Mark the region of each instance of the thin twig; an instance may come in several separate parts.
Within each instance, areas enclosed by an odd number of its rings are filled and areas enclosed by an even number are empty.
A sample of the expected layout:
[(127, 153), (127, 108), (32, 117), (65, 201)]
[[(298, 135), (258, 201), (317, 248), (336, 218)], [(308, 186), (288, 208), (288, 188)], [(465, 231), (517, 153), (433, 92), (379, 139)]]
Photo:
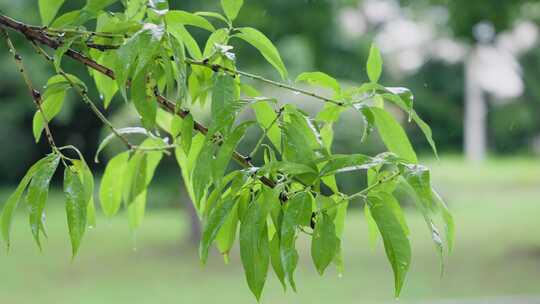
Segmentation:
[[(85, 90), (75, 83), (73, 81), (60, 67), (57, 72), (62, 76), (77, 93), (82, 99), (85, 104), (89, 107), (102, 123), (106, 125), (110, 129), (112, 133), (116, 136), (126, 145), (129, 150), (135, 148), (135, 145), (131, 144), (127, 138), (117, 130), (114, 126), (97, 107), (93, 101), (90, 98)], [(54, 62), (54, 59), (49, 55), (38, 45), (32, 40), (32, 44), (37, 53), (43, 56), (47, 61)]]
[(23, 64), (22, 57), (17, 52), (7, 32), (2, 25), (0, 27), (0, 31), (5, 39), (7, 43), (9, 49), (13, 56), (15, 62), (22, 76), (35, 105), (39, 113), (41, 114), (43, 121), (45, 133), (50, 146), (53, 151), (58, 151), (53, 137), (49, 127), (49, 123), (47, 118), (41, 106), (42, 104), (42, 96), (40, 92), (34, 88), (32, 82), (30, 78), (26, 72)]
[(263, 82), (267, 83), (274, 86), (292, 91), (301, 94), (308, 96), (327, 102), (332, 103), (339, 106), (345, 106), (344, 102), (323, 96), (310, 91), (299, 88), (283, 83), (268, 79), (261, 76), (238, 70), (234, 70), (230, 68), (223, 66), (219, 64), (211, 63), (207, 61), (198, 61), (190, 59), (186, 59), (185, 62), (191, 65), (197, 65), (205, 67), (213, 70), (214, 71), (218, 71), (220, 70), (234, 76), (236, 75), (240, 75)]
[(255, 146), (249, 155), (250, 158), (253, 158), (256, 154), (258, 150), (262, 144), (265, 138), (266, 138), (269, 131), (275, 124), (279, 119), (280, 118), (283, 111), (283, 108), (280, 108), (276, 116), (268, 127), (264, 128), (263, 133), (259, 139)]

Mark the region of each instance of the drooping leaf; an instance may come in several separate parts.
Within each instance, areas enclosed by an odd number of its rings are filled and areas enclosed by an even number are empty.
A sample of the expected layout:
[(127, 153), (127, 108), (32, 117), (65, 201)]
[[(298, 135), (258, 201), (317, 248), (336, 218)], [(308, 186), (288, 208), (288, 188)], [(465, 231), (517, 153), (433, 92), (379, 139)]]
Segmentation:
[(435, 200), (439, 206), (441, 210), (443, 222), (444, 222), (445, 226), (447, 248), (449, 254), (453, 251), (455, 236), (455, 224), (453, 216), (448, 208), (445, 203), (437, 192), (433, 189), (433, 195)]
[(383, 98), (392, 102), (398, 106), (403, 110), (408, 113), (410, 119), (411, 119), (416, 123), (423, 133), (430, 146), (436, 157), (438, 156), (436, 145), (432, 135), (432, 131), (430, 127), (427, 123), (423, 121), (412, 107), (414, 97), (408, 88), (385, 88), (386, 90), (391, 92), (392, 94), (388, 93), (380, 94)]
[(146, 128), (151, 130), (154, 126), (156, 121), (157, 109), (157, 104), (155, 100), (154, 94), (152, 92), (152, 88), (149, 88), (147, 79), (147, 75), (144, 73), (139, 73), (133, 80), (131, 86), (131, 98), (135, 107), (140, 115), (142, 124)]
[(100, 203), (103, 212), (107, 217), (111, 217), (117, 213), (121, 205), (122, 199), (122, 190), (124, 187), (123, 183), (125, 178), (125, 172), (129, 156), (129, 152), (123, 152), (110, 159), (106, 167), (102, 177), (99, 192)]
[(218, 233), (215, 239), (215, 242), (218, 249), (223, 256), (226, 262), (228, 261), (228, 256), (236, 238), (237, 229), (239, 220), (237, 203), (230, 212)]
[(320, 275), (322, 275), (335, 256), (339, 248), (340, 241), (336, 234), (336, 229), (333, 221), (328, 214), (324, 213), (318, 216), (313, 234), (311, 246), (311, 255), (314, 263)]
[[(96, 87), (100, 94), (100, 96), (103, 101), (104, 108), (107, 109), (118, 90), (117, 82), (113, 81), (104, 74), (97, 72), (93, 73), (94, 80)], [(102, 53), (97, 61), (100, 64), (106, 66), (114, 66), (117, 60), (116, 53), (112, 52), (105, 52), (107, 53)]]
[[(137, 229), (141, 224), (145, 214), (147, 194), (147, 190), (153, 178), (155, 171), (163, 156), (163, 152), (158, 150), (144, 152), (138, 151), (127, 164), (125, 181), (124, 182), (124, 190), (129, 192), (124, 197), (127, 206), (129, 227), (133, 230)], [(161, 148), (164, 144), (161, 139), (149, 138), (144, 141), (140, 146), (144, 148)], [(139, 172), (144, 171), (145, 180), (143, 182), (141, 173), (137, 174), (132, 172)], [(141, 157), (147, 160), (137, 160), (137, 155), (145, 155)], [(132, 159), (135, 163), (139, 162), (139, 164), (131, 165)], [(131, 195), (131, 200), (125, 199)], [(135, 171), (131, 171), (138, 167)]]
[(181, 144), (182, 148), (186, 154), (188, 154), (191, 148), (192, 141), (193, 135), (194, 122), (193, 117), (190, 113), (183, 119), (181, 129)]
[(282, 286), (285, 291), (286, 288), (285, 274), (280, 254), (280, 242), (279, 233), (280, 232), (276, 231), (271, 240), (269, 246), (270, 251), (271, 263), (272, 267)]
[(373, 83), (377, 83), (379, 79), (382, 72), (382, 58), (379, 49), (374, 45), (372, 45), (370, 49), (366, 67), (369, 80)]
[(248, 286), (258, 301), (259, 300), (266, 281), (270, 258), (268, 234), (267, 218), (269, 210), (264, 198), (273, 192), (269, 189), (263, 187), (262, 193), (257, 200), (253, 201), (249, 206), (241, 221), (239, 236), (240, 240), (240, 254)]
[(207, 189), (211, 186), (212, 178), (212, 168), (214, 159), (214, 155), (217, 148), (215, 144), (208, 139), (206, 139), (204, 144), (198, 155), (191, 174), (191, 178), (193, 190), (194, 198), (194, 202), (198, 207), (201, 202), (206, 195)]
[(364, 208), (364, 214), (368, 231), (368, 235), (369, 243), (372, 249), (375, 249), (377, 237), (378, 237), (378, 228), (376, 223), (371, 214), (368, 204), (365, 204), (363, 210)]
[(221, 0), (221, 5), (225, 14), (227, 17), (231, 22), (235, 20), (243, 4), (243, 0)]
[(159, 48), (160, 42), (164, 34), (164, 30), (162, 26), (146, 23), (144, 27), (123, 44), (117, 51), (116, 75), (117, 83), (125, 99), (127, 99), (125, 86), (128, 79), (131, 75), (137, 76), (147, 65), (152, 60)]
[(219, 204), (213, 209), (208, 218), (205, 222), (201, 241), (199, 251), (202, 264), (206, 263), (209, 248), (216, 237), (219, 231), (226, 221), (229, 215), (232, 211), (235, 206), (237, 201), (233, 198), (227, 197)]
[(6, 247), (9, 251), (10, 245), (10, 237), (11, 223), (13, 218), (13, 214), (18, 205), (20, 199), (28, 185), (36, 173), (42, 171), (44, 167), (53, 161), (53, 159), (59, 157), (55, 154), (51, 154), (41, 159), (33, 165), (30, 168), (25, 175), (21, 180), (18, 186), (14, 192), (9, 196), (7, 200), (4, 204), (0, 218), (1, 220), (1, 229), (3, 238), (6, 244)]
[(72, 256), (75, 257), (80, 246), (81, 240), (85, 232), (87, 223), (87, 202), (85, 196), (84, 186), (75, 167), (66, 167), (64, 173), (64, 193), (66, 197), (66, 201), (65, 206), (69, 232), (72, 248)]
[(49, 25), (56, 15), (59, 9), (65, 1), (66, 0), (39, 0), (39, 9), (42, 22), (43, 25), (45, 26)]
[(273, 44), (263, 33), (256, 29), (249, 27), (238, 28), (239, 33), (235, 35), (253, 46), (257, 49), (270, 64), (274, 66), (281, 76), (282, 79), (286, 79), (288, 75), (286, 68), (281, 58), (277, 49)]
[(294, 271), (296, 268), (298, 261), (298, 254), (295, 247), (297, 226), (302, 225), (309, 226), (311, 221), (313, 198), (309, 192), (300, 192), (287, 201), (285, 209), (281, 228), (280, 249), (281, 260), (285, 271), (286, 276), (293, 290), (296, 290), (296, 286), (294, 280)]
[(376, 195), (370, 195), (368, 198), (368, 205), (370, 209), (370, 213), (377, 224), (378, 228), (383, 240), (386, 254), (394, 273), (395, 287), (395, 294), (397, 298), (401, 291), (408, 270), (410, 265), (411, 257), (411, 250), (408, 238), (400, 222), (397, 218), (394, 211), (382, 198)]
[(32, 233), (37, 244), (41, 249), (40, 238), (40, 232), (45, 234), (43, 222), (44, 218), (44, 210), (48, 195), (50, 181), (58, 166), (60, 157), (55, 154), (56, 156), (49, 159), (34, 175), (29, 185), (26, 200), (29, 212), (29, 221)]
[(147, 182), (147, 153), (135, 153), (130, 159), (127, 164), (125, 172), (124, 191), (124, 200), (128, 206), (133, 203), (139, 194), (146, 190)]
[(38, 142), (44, 127), (44, 115), (49, 123), (61, 110), (65, 99), (66, 90), (70, 88), (70, 84), (62, 77), (57, 77), (60, 75), (55, 75), (48, 80), (46, 89), (42, 97), (41, 109), (43, 113), (38, 111), (34, 114), (33, 121), (33, 134), (36, 142)]
[(236, 117), (236, 113), (238, 109), (238, 103), (239, 91), (234, 81), (230, 76), (222, 74), (217, 74), (214, 79), (214, 84), (212, 94), (212, 98), (211, 113), (212, 121), (209, 128), (209, 134), (213, 135), (216, 132), (228, 133)]
[(390, 152), (391, 151), (411, 163), (417, 163), (417, 157), (405, 132), (401, 126), (391, 114), (380, 108), (373, 107), (368, 109), (364, 107), (363, 112), (369, 112), (373, 114), (375, 124), (379, 132), (380, 137)]

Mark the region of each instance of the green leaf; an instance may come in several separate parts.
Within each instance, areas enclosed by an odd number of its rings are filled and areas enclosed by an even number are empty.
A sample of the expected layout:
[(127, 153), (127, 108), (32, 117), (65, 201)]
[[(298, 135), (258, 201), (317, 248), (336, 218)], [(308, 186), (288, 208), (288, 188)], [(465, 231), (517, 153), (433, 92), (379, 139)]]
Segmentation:
[(365, 108), (361, 111), (372, 113), (374, 118), (374, 122), (379, 132), (380, 137), (390, 152), (392, 152), (411, 163), (417, 163), (417, 157), (407, 136), (407, 135), (401, 126), (391, 114), (382, 109), (374, 107), (369, 108)]
[(34, 114), (32, 127), (35, 140), (38, 142), (40, 138), (45, 125), (43, 117), (44, 115), (49, 123), (61, 110), (65, 99), (66, 94), (65, 90), (46, 90), (43, 96), (43, 101), (41, 107), (43, 114), (39, 110)]
[[(151, 133), (146, 130), (146, 129), (138, 127), (129, 127), (125, 128), (117, 129), (116, 132), (123, 135), (128, 134), (139, 134), (144, 135), (151, 136)], [(97, 163), (100, 152), (114, 139), (118, 138), (115, 133), (111, 133), (104, 138), (98, 147), (95, 157), (94, 161)]]
[(433, 192), (434, 198), (436, 202), (440, 207), (442, 214), (442, 218), (445, 225), (446, 239), (448, 251), (450, 254), (453, 250), (455, 238), (455, 225), (454, 221), (453, 216), (447, 206), (442, 199), (438, 193), (434, 189)]
[(43, 222), (44, 218), (44, 209), (48, 196), (49, 186), (51, 179), (57, 168), (59, 163), (60, 157), (56, 155), (56, 156), (49, 159), (44, 166), (40, 167), (33, 177), (28, 188), (26, 199), (29, 212), (29, 221), (32, 233), (37, 244), (41, 248), (39, 233), (41, 232), (45, 234)]
[(236, 205), (237, 200), (231, 197), (227, 197), (219, 204), (213, 209), (208, 218), (205, 222), (201, 241), (199, 250), (201, 261), (203, 264), (207, 262), (209, 248), (216, 237), (218, 233), (221, 228), (225, 223), (233, 209)]
[[(124, 184), (124, 189), (126, 192), (124, 198), (128, 197), (125, 201), (127, 206), (129, 226), (133, 230), (137, 229), (141, 224), (145, 214), (147, 189), (153, 178), (155, 171), (163, 156), (163, 152), (159, 150), (148, 152), (143, 153), (139, 151), (132, 158), (128, 163), (126, 173)], [(164, 144), (161, 139), (153, 138), (148, 138), (141, 145), (141, 147), (150, 148), (158, 148), (163, 146)], [(142, 175), (146, 176), (143, 183)], [(143, 158), (147, 160), (138, 159), (140, 154), (142, 159)], [(144, 170), (144, 174), (139, 173)], [(132, 160), (135, 164), (131, 164)]]
[(90, 12), (95, 14), (111, 5), (119, 0), (87, 0), (87, 2), (84, 8), (86, 10)]
[(176, 26), (167, 28), (168, 32), (171, 34), (180, 42), (185, 46), (189, 54), (196, 60), (200, 60), (203, 56), (199, 46), (196, 41), (193, 37), (186, 29), (183, 25)]
[(214, 155), (217, 148), (215, 144), (207, 137), (203, 146), (199, 153), (192, 172), (191, 173), (191, 179), (193, 188), (194, 200), (195, 206), (199, 207), (201, 202), (206, 195), (206, 193), (211, 184), (212, 180), (212, 168), (214, 159)]
[(56, 15), (58, 11), (62, 5), (65, 1), (66, 0), (39, 0), (39, 10), (42, 21), (42, 24), (45, 26), (49, 25)]
[[(55, 75), (50, 77), (47, 83), (46, 89), (42, 97), (41, 109), (43, 110), (43, 114), (38, 111), (34, 114), (33, 121), (33, 134), (37, 143), (39, 140), (44, 127), (44, 122), (43, 117), (44, 115), (49, 123), (61, 110), (64, 103), (66, 92), (71, 86), (69, 82), (61, 75)], [(84, 83), (74, 75), (66, 74), (69, 79), (76, 84), (85, 87)]]
[(373, 83), (377, 83), (379, 79), (382, 72), (382, 64), (383, 64), (381, 55), (379, 49), (374, 45), (372, 45), (370, 49), (366, 67), (369, 80)]
[(149, 88), (147, 77), (146, 73), (140, 72), (133, 80), (131, 86), (131, 98), (135, 107), (140, 115), (142, 124), (146, 129), (152, 129), (156, 123), (157, 107), (157, 102), (155, 101), (155, 97), (152, 92), (152, 88)]
[(59, 157), (55, 154), (51, 154), (41, 159), (33, 165), (30, 168), (20, 182), (16, 190), (12, 193), (4, 204), (0, 218), (1, 222), (1, 229), (2, 235), (6, 244), (7, 251), (10, 247), (10, 237), (11, 223), (13, 218), (13, 214), (18, 205), (19, 201), (25, 190), (27, 186), (30, 182), (36, 173), (42, 171), (45, 166), (46, 166), (56, 158)]
[(283, 156), (285, 160), (306, 164), (310, 164), (314, 158), (314, 153), (312, 149), (312, 141), (309, 139), (313, 138), (313, 133), (307, 125), (305, 119), (298, 114), (288, 116), (290, 117), (290, 121), (285, 122), (281, 128), (282, 129), (283, 145)]
[(320, 275), (323, 275), (325, 270), (335, 257), (340, 245), (340, 241), (336, 234), (336, 230), (332, 219), (325, 213), (323, 213), (317, 217), (317, 220), (313, 234), (311, 246), (311, 253), (313, 261)]
[(203, 17), (198, 15), (181, 10), (173, 10), (168, 12), (165, 16), (165, 20), (168, 27), (174, 27), (180, 25), (189, 25), (201, 28), (207, 30), (211, 32), (216, 31), (213, 25)]
[(248, 127), (252, 125), (253, 122), (247, 121), (241, 124), (234, 129), (231, 133), (225, 140), (219, 149), (216, 159), (212, 163), (212, 168), (213, 180), (215, 184), (219, 184), (231, 159), (233, 153), (236, 147), (244, 135)]
[[(117, 83), (109, 78), (105, 75), (99, 72), (95, 71), (93, 74), (94, 80), (96, 87), (100, 94), (100, 98), (103, 100), (104, 108), (107, 109), (118, 90), (118, 86)], [(115, 52), (104, 52), (96, 61), (100, 64), (106, 66), (114, 66), (118, 59)]]
[(401, 291), (408, 270), (410, 265), (411, 257), (411, 250), (409, 240), (405, 232), (392, 207), (387, 204), (382, 198), (376, 195), (368, 195), (368, 204), (371, 214), (377, 225), (383, 240), (386, 254), (394, 272), (395, 288), (395, 294), (397, 298)]
[(422, 131), (432, 150), (437, 158), (438, 158), (438, 154), (435, 142), (433, 139), (432, 135), (432, 131), (429, 125), (422, 120), (415, 111), (413, 111), (412, 116), (412, 118), (421, 130)]
[(262, 101), (251, 104), (251, 106), (254, 111), (256, 116), (256, 120), (263, 130), (267, 130), (267, 137), (277, 150), (281, 150), (281, 132), (279, 128), (279, 124), (277, 123), (271, 124), (277, 119), (277, 115), (272, 107), (267, 101)]
[(294, 271), (298, 262), (298, 254), (295, 247), (296, 235), (296, 230), (297, 226), (302, 225), (306, 226), (310, 225), (311, 221), (313, 198), (309, 192), (300, 192), (287, 201), (282, 222), (280, 238), (280, 253), (281, 259), (285, 272), (287, 278), (293, 290), (296, 290), (296, 286), (294, 280)]
[(122, 199), (122, 190), (124, 187), (125, 172), (129, 157), (129, 152), (126, 151), (117, 155), (110, 160), (109, 161), (102, 176), (99, 193), (100, 204), (104, 214), (108, 217), (114, 216), (118, 211), (121, 205)]
[(225, 14), (227, 17), (231, 22), (235, 20), (243, 4), (243, 0), (221, 0), (221, 5)]
[(75, 257), (86, 229), (87, 221), (87, 202), (86, 200), (84, 186), (75, 167), (66, 167), (64, 173), (64, 193), (66, 197), (66, 204), (65, 206), (68, 224), (69, 233), (72, 247), (72, 256)]
[(312, 85), (315, 85), (331, 89), (333, 90), (335, 94), (340, 94), (341, 88), (337, 80), (334, 78), (322, 72), (304, 72), (297, 76), (295, 82), (306, 82)]
[(238, 212), (238, 204), (236, 204), (232, 211), (229, 214), (218, 233), (215, 240), (217, 248), (224, 257), (225, 261), (228, 262), (228, 255), (230, 250), (234, 244), (236, 237), (239, 219)]
[(127, 208), (129, 226), (132, 231), (136, 230), (141, 224), (145, 214), (146, 203), (147, 197), (147, 191), (145, 190), (139, 194)]
[(389, 93), (380, 94), (383, 98), (392, 102), (398, 106), (403, 110), (408, 113), (410, 119), (412, 119), (416, 123), (423, 133), (430, 146), (436, 157), (438, 157), (437, 148), (432, 136), (432, 131), (429, 125), (422, 120), (414, 110), (412, 107), (413, 105), (414, 96), (412, 94), (409, 89), (400, 87), (394, 88), (386, 87), (385, 90), (391, 92)]
[(319, 175), (324, 176), (333, 175), (339, 172), (344, 172), (352, 170), (361, 169), (367, 169), (380, 163), (380, 162), (373, 158), (366, 155), (360, 154), (342, 155), (344, 154), (333, 154), (321, 169)]
[(66, 38), (59, 47), (55, 50), (54, 55), (54, 66), (57, 72), (60, 72), (61, 68), (61, 62), (64, 55), (70, 48), (71, 46), (78, 37), (77, 36), (73, 36), (73, 37)]
[(271, 190), (264, 187), (259, 198), (251, 203), (241, 221), (239, 236), (240, 242), (240, 254), (248, 286), (258, 301), (259, 300), (266, 280), (270, 259), (268, 233), (267, 218), (269, 211), (268, 204), (266, 204), (266, 197), (274, 194)]
[(207, 39), (203, 53), (203, 57), (205, 58), (209, 58), (216, 53), (213, 52), (221, 52), (219, 51), (221, 50), (217, 49), (216, 45), (223, 45), (227, 43), (229, 38), (229, 30), (225, 28), (221, 28), (212, 33)]
[(263, 33), (256, 29), (249, 27), (244, 27), (242, 28), (238, 28), (239, 33), (235, 35), (235, 36), (240, 38), (250, 44), (257, 49), (270, 64), (274, 66), (279, 73), (282, 79), (286, 79), (288, 75), (286, 68), (281, 58), (277, 49), (273, 44)]
[(193, 136), (194, 122), (193, 116), (191, 114), (187, 114), (189, 115), (185, 116), (182, 122), (181, 131), (181, 144), (182, 148), (186, 154), (188, 154), (191, 148), (192, 140)]
[(271, 240), (269, 246), (270, 251), (271, 263), (272, 267), (282, 286), (284, 290), (286, 290), (285, 271), (284, 273), (283, 265), (281, 261), (280, 250), (280, 242), (279, 233), (280, 232), (276, 231)]
[(146, 190), (147, 184), (147, 153), (135, 153), (128, 162), (125, 173), (124, 191), (124, 200), (128, 206), (133, 203), (139, 194)]
[(364, 214), (368, 231), (368, 236), (370, 247), (374, 250), (376, 246), (376, 242), (378, 235), (378, 230), (377, 225), (371, 214), (368, 204), (364, 204)]
[(200, 12), (195, 12), (195, 15), (207, 17), (214, 18), (224, 22), (225, 24), (229, 24), (229, 21), (222, 15), (218, 13), (214, 12), (198, 11)]
[(223, 74), (217, 74), (214, 79), (214, 85), (212, 93), (212, 98), (211, 113), (212, 121), (210, 125), (208, 134), (212, 135), (217, 132), (221, 132), (225, 134), (229, 132), (236, 117), (236, 113), (239, 107), (238, 98), (239, 100), (239, 91), (234, 81), (230, 76)]
[(164, 33), (163, 27), (146, 23), (142, 30), (141, 30), (136, 33), (117, 50), (116, 77), (118, 86), (120, 89), (124, 98), (127, 99), (125, 85), (130, 75), (134, 75), (137, 76), (151, 61), (156, 53), (159, 49), (160, 43)]

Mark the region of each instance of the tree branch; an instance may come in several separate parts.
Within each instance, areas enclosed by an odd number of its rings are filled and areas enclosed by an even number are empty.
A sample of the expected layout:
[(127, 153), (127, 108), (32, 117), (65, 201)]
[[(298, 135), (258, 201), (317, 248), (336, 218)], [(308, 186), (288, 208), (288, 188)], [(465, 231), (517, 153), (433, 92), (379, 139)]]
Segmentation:
[[(40, 31), (6, 16), (0, 14), (0, 24), (10, 28), (23, 34), (30, 42), (35, 41), (45, 45), (54, 49), (58, 48), (61, 44), (57, 41), (49, 37)], [(107, 67), (100, 64), (88, 57), (72, 49), (68, 49), (65, 54), (69, 57), (107, 76), (113, 80), (116, 79), (114, 71)], [(156, 101), (165, 109), (169, 112), (182, 118), (186, 117), (189, 113), (188, 111), (176, 109), (176, 104), (165, 97), (155, 90)], [(254, 168), (254, 167), (249, 158), (242, 155), (234, 150), (233, 157), (243, 168)], [(208, 133), (208, 129), (203, 125), (198, 122), (194, 122), (194, 129), (205, 135)], [(272, 188), (276, 186), (275, 182), (266, 177), (263, 176), (259, 178), (263, 183)]]

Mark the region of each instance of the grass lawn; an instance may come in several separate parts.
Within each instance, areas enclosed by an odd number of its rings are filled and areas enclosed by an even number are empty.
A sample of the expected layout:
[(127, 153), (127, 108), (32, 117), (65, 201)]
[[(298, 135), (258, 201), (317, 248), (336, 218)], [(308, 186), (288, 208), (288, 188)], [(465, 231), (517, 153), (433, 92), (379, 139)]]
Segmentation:
[[(99, 218), (98, 226), (87, 233), (78, 257), (71, 262), (66, 223), (63, 213), (61, 196), (51, 196), (47, 217), (49, 238), (41, 254), (34, 244), (22, 208), (13, 226), (13, 247), (10, 254), (0, 252), (0, 303), (115, 303), (256, 303), (246, 285), (237, 252), (233, 253), (230, 265), (224, 265), (217, 253), (212, 256), (207, 266), (201, 267), (195, 250), (184, 241), (188, 221), (180, 210), (150, 210), (145, 221), (135, 237), (129, 231), (125, 217), (119, 216), (111, 220)], [(457, 158), (445, 158), (440, 162), (432, 161), (433, 179), (448, 202), (456, 217), (457, 234), (455, 251), (447, 260), (447, 271), (444, 277), (440, 278), (438, 259), (423, 220), (414, 210), (406, 210), (412, 235), (413, 263), (399, 303), (414, 303), (442, 299), (463, 299), (508, 296), (540, 296), (540, 162), (529, 159), (493, 159), (482, 166), (465, 165)], [(288, 290), (285, 295), (272, 273), (262, 297), (262, 303), (385, 303), (393, 301), (393, 278), (380, 241), (374, 249), (370, 248), (366, 226), (360, 209), (350, 211), (344, 242), (345, 275), (339, 279), (332, 269), (323, 277), (318, 276), (311, 263), (308, 243), (301, 239), (299, 245), (302, 255), (297, 274), (298, 295)]]

